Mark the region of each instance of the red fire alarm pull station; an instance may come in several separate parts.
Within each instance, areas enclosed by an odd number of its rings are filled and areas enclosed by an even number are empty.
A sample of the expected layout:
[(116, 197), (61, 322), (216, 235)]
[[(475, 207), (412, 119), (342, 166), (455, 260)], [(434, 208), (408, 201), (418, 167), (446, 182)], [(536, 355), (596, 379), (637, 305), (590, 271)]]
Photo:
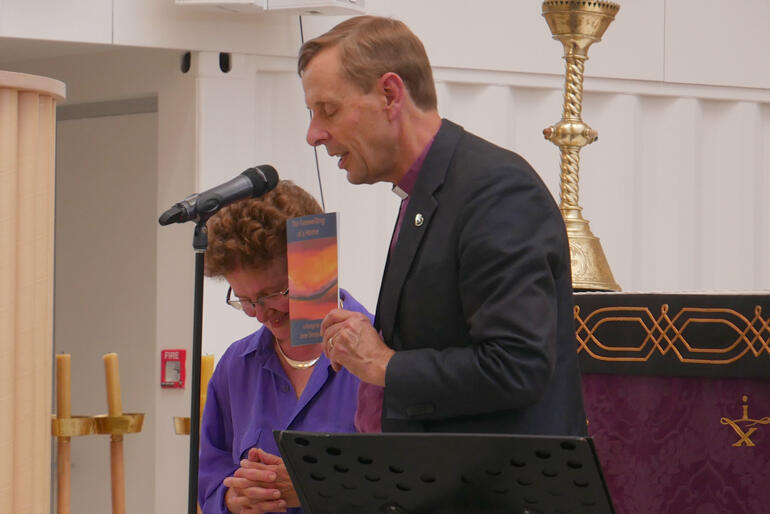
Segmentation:
[(170, 350), (161, 350), (161, 387), (168, 388), (183, 388), (185, 381), (185, 363), (186, 349), (174, 349)]

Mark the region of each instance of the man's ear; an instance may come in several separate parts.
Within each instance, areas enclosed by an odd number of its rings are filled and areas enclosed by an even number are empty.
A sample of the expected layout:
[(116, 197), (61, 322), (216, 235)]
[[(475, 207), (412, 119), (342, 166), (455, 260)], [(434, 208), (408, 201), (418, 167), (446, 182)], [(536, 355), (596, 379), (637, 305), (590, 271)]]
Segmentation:
[(387, 72), (380, 77), (377, 83), (377, 87), (385, 101), (385, 110), (387, 111), (389, 120), (395, 119), (402, 109), (408, 93), (404, 84), (401, 78), (398, 74), (391, 72)]

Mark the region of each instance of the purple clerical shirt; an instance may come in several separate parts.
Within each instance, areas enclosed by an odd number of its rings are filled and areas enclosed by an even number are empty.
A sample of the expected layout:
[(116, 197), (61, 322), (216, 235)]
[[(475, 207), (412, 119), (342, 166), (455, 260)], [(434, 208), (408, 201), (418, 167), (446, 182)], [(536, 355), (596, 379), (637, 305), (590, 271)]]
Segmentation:
[(409, 196), (413, 189), (416, 182), (425, 159), (435, 137), (435, 135), (428, 143), (415, 161), (410, 167), (407, 172), (398, 183), (393, 186), (394, 193), (402, 199), (395, 228), (392, 237), (389, 251), (392, 252), (398, 239), (404, 216), (410, 200)]
[[(355, 415), (355, 426), (357, 431), (368, 433), (382, 431), (381, 427), (382, 405), (384, 398), (384, 387), (362, 382), (360, 383), (357, 398), (357, 407)], [(418, 157), (398, 183), (393, 185), (393, 191), (402, 199), (389, 249), (390, 255), (396, 246), (409, 202), (409, 196), (413, 190), (426, 156), (435, 138), (435, 135), (428, 143)]]
[[(359, 379), (343, 368), (335, 374), (325, 354), (321, 355), (299, 400), (273, 348), (272, 334), (263, 327), (254, 333), (230, 345), (218, 363), (209, 383), (205, 408), (202, 417), (200, 438), (199, 481), (198, 499), (204, 514), (220, 514), (228, 512), (224, 502), (226, 488), (221, 482), (238, 469), (240, 460), (246, 457), (250, 448), (256, 447), (273, 454), (280, 455), (272, 431), (278, 429), (324, 432), (356, 432), (353, 421), (356, 404), (356, 395)], [(344, 290), (339, 290), (344, 309), (369, 314), (366, 309)], [(293, 514), (304, 513), (301, 508), (292, 508), (287, 511)]]

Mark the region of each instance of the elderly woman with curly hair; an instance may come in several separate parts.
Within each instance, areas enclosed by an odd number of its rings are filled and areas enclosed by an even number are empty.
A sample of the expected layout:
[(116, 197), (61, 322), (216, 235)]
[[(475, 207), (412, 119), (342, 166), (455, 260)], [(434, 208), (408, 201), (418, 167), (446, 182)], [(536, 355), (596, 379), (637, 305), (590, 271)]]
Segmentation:
[[(208, 221), (209, 244), (205, 259), (205, 274), (211, 277), (223, 277), (229, 284), (227, 303), (263, 324), (257, 331), (231, 344), (220, 360), (208, 385), (207, 402), (202, 416), (199, 470), (199, 501), (204, 514), (268, 512), (285, 511), (301, 513), (297, 496), (281, 459), (272, 432), (274, 428), (326, 432), (353, 432), (358, 379), (344, 369), (335, 372), (323, 352), (323, 343), (291, 347), (290, 340), (286, 230), (286, 219), (323, 212), (317, 202), (306, 192), (289, 181), (281, 181), (274, 190), (259, 198), (239, 201), (224, 208)], [(339, 294), (344, 308), (370, 314), (342, 288)]]

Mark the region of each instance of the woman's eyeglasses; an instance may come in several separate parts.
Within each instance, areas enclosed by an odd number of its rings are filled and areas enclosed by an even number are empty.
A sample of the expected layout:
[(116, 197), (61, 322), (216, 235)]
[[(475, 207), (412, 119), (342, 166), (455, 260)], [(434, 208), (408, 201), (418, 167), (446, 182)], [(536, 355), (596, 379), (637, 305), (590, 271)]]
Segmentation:
[(231, 299), (232, 289), (230, 286), (227, 292), (226, 303), (235, 309), (243, 311), (248, 308), (255, 309), (257, 305), (266, 308), (275, 308), (284, 298), (288, 296), (289, 292), (288, 288), (282, 291), (262, 296), (254, 300), (242, 299)]

